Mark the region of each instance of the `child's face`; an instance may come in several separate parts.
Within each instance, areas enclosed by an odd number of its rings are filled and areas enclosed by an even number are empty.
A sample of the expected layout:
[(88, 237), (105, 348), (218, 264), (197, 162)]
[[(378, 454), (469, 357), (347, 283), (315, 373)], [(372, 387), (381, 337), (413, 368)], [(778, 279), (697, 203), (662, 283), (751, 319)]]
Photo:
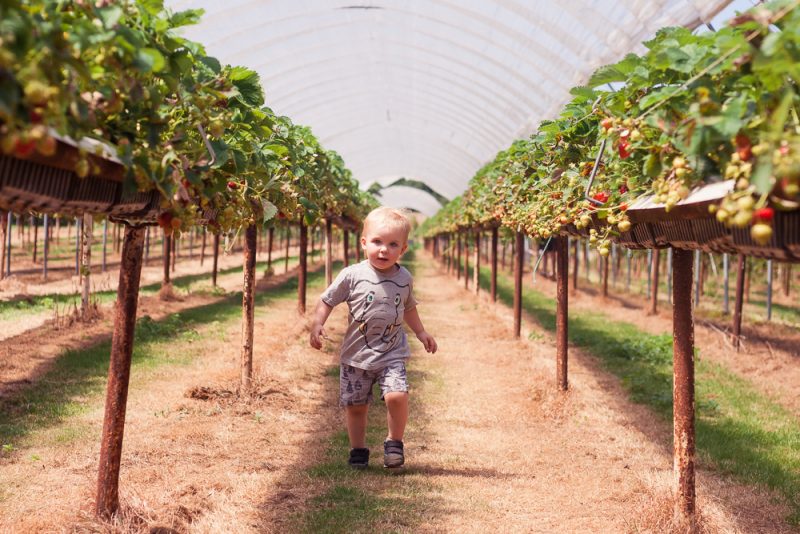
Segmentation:
[(407, 250), (407, 236), (402, 228), (394, 228), (390, 226), (378, 223), (372, 223), (365, 231), (361, 238), (361, 245), (365, 255), (373, 268), (380, 271), (387, 272), (391, 270), (400, 257)]

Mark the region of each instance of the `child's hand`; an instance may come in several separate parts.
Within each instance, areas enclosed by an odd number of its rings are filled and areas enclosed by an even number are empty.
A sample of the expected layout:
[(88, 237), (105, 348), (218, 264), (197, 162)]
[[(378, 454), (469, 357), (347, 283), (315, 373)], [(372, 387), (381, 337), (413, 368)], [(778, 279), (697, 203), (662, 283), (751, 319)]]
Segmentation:
[(417, 338), (423, 345), (428, 353), (435, 353), (438, 348), (437, 344), (434, 338), (424, 330), (417, 334)]
[(322, 339), (328, 339), (321, 324), (314, 323), (310, 330), (310, 345), (314, 348), (320, 350), (322, 347)]

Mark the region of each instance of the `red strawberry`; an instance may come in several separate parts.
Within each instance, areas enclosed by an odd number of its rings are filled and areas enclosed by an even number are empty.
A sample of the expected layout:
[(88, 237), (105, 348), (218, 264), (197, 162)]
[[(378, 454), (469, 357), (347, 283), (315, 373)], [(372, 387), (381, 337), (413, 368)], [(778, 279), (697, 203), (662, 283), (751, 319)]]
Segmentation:
[(736, 135), (735, 141), (737, 148), (737, 152), (739, 156), (742, 161), (749, 161), (752, 157), (752, 145), (750, 140), (745, 134), (740, 133)]
[(618, 146), (618, 148), (619, 156), (623, 159), (627, 159), (631, 154), (629, 147), (630, 146), (628, 142), (626, 141), (621, 141)]
[(753, 215), (753, 221), (760, 222), (771, 222), (774, 216), (774, 212), (773, 208), (769, 207), (766, 207), (754, 210)]
[(608, 118), (604, 118), (601, 122), (601, 125), (604, 129), (606, 131), (613, 127), (613, 121), (610, 117), (606, 117)]
[(605, 191), (601, 191), (601, 192), (596, 193), (592, 198), (602, 203), (606, 203), (607, 202), (609, 198), (609, 194)]

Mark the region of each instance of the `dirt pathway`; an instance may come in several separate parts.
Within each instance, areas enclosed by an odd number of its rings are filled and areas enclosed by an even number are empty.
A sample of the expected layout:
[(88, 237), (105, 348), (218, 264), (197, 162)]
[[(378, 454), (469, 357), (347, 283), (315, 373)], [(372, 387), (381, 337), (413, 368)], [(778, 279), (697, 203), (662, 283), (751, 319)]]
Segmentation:
[[(420, 358), (415, 362), (441, 378), (445, 387), (433, 397), (424, 450), (414, 447), (413, 460), (435, 489), (437, 503), (421, 531), (586, 532), (665, 531), (671, 514), (669, 495), (672, 472), (670, 428), (656, 420), (648, 410), (627, 401), (615, 378), (600, 370), (593, 360), (572, 349), (570, 365), (571, 390), (566, 396), (555, 392), (554, 347), (549, 343), (510, 340), (511, 313), (503, 305), (493, 306), (466, 293), (459, 283), (432, 266), (422, 264), (415, 283), (423, 303), (420, 310), (428, 328), (437, 334), (442, 353), (434, 358)], [(770, 503), (769, 497), (705, 472), (699, 473), (699, 502), (707, 529), (713, 532), (781, 532), (786, 511)]]
[[(414, 405), (406, 441), (408, 466), (402, 476), (391, 476), (376, 466), (365, 473), (345, 471), (346, 482), (391, 503), (394, 510), (376, 521), (359, 523), (351, 532), (667, 532), (670, 524), (671, 429), (645, 408), (629, 403), (615, 378), (600, 370), (594, 360), (572, 349), (570, 364), (571, 391), (564, 395), (555, 392), (553, 346), (547, 333), (538, 341), (510, 339), (511, 311), (475, 297), (429, 262), (418, 261), (414, 282), (423, 321), (439, 342), (440, 353), (426, 356), (414, 340), (411, 368)], [(245, 402), (233, 397), (238, 375), (240, 324), (235, 317), (202, 324), (158, 348), (168, 363), (135, 369), (130, 395), (121, 481), (122, 515), (115, 525), (101, 525), (91, 517), (103, 399), (85, 398), (90, 409), (58, 426), (38, 432), (29, 445), (0, 460), (0, 532), (46, 531), (195, 532), (288, 532), (304, 514), (326, 510), (328, 504), (318, 498), (340, 480), (316, 471), (342, 427), (331, 369), (337, 361), (334, 343), (323, 354), (308, 347), (305, 320), (297, 317), (293, 295), (269, 299), (257, 308), (255, 365), (259, 394)], [(789, 512), (769, 494), (701, 470), (697, 487), (705, 532), (791, 532), (782, 520)], [(328, 321), (329, 336), (341, 336), (347, 312), (340, 305)], [(312, 303), (321, 289), (319, 284), (308, 293)], [(46, 501), (48, 514), (39, 513)]]

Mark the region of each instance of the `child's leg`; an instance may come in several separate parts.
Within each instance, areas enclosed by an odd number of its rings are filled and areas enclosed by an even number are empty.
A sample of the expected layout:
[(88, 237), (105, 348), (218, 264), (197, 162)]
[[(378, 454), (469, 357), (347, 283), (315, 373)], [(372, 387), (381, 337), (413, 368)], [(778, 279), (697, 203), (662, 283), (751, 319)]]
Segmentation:
[(346, 407), (346, 424), (351, 448), (366, 448), (366, 433), (368, 406), (367, 403), (362, 405), (354, 405)]
[(389, 392), (384, 395), (384, 399), (387, 407), (388, 439), (391, 440), (402, 441), (408, 417), (408, 392)]

